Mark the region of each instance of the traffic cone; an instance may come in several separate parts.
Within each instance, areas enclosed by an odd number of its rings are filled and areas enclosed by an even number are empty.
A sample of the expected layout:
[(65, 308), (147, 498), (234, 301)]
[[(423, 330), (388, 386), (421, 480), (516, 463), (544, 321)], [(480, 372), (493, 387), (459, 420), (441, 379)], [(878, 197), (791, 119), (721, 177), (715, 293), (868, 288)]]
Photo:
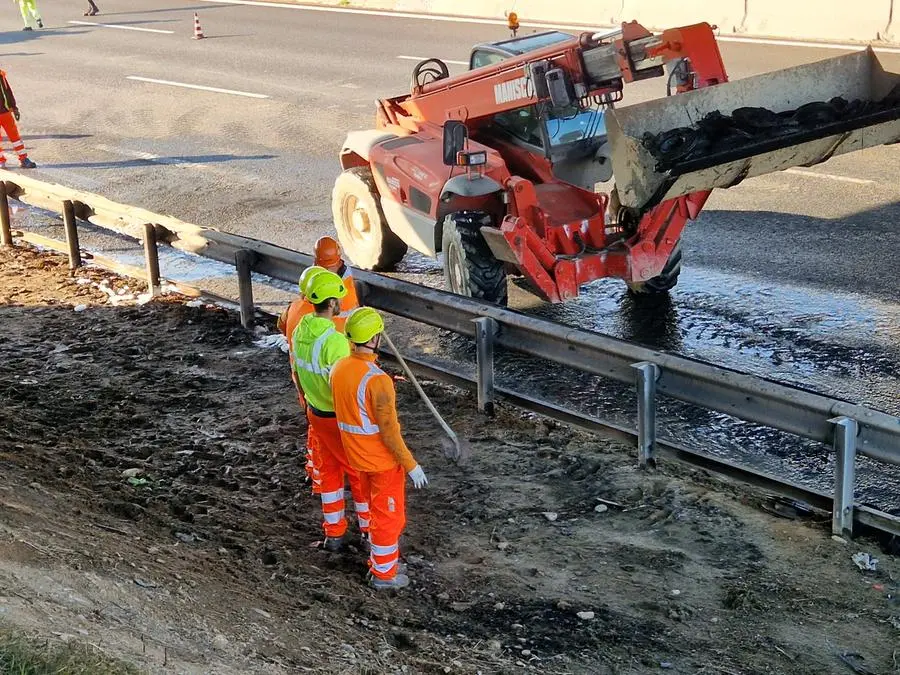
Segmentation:
[(194, 13), (194, 34), (193, 39), (197, 40), (204, 39), (204, 35), (200, 23), (198, 13)]

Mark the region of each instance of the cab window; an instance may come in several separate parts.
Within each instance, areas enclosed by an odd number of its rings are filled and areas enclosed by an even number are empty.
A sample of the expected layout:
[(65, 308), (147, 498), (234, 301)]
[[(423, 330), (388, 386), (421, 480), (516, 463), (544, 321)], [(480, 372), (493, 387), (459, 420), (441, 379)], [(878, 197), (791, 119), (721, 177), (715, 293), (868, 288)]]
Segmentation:
[(543, 147), (543, 140), (541, 126), (541, 121), (535, 106), (528, 106), (518, 109), (496, 114), (493, 118), (493, 123), (498, 127), (518, 139), (535, 146)]
[(470, 61), (470, 69), (474, 69), (496, 64), (501, 62), (507, 58), (507, 56), (499, 53), (483, 50), (476, 50), (472, 55)]

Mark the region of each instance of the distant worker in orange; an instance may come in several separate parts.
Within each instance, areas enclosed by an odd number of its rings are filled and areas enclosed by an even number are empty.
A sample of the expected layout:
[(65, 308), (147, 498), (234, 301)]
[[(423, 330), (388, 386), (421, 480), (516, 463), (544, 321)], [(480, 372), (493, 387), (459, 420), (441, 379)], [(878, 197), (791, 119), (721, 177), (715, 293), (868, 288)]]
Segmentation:
[(402, 437), (396, 409), (396, 396), (392, 379), (376, 365), (376, 352), (384, 326), (382, 317), (373, 308), (363, 307), (352, 312), (346, 323), (346, 334), (353, 346), (352, 354), (335, 365), (330, 376), (337, 420), (348, 462), (357, 472), (369, 506), (370, 522), (370, 585), (376, 589), (399, 589), (409, 585), (409, 577), (399, 571), (399, 538), (406, 524), (405, 507), (405, 479), (408, 474), (416, 489), (424, 487), (428, 482), (425, 474), (407, 447)]
[[(292, 345), (292, 337), (303, 316), (314, 311), (314, 307), (305, 297), (307, 285), (312, 277), (321, 272), (326, 272), (324, 268), (317, 266), (311, 266), (306, 268), (300, 276), (298, 285), (300, 294), (279, 317), (277, 323), (277, 329), (287, 338), (289, 359), (292, 380), (298, 392), (298, 400), (302, 410), (306, 413), (305, 399), (295, 372)], [(317, 443), (312, 425), (308, 423), (307, 430), (306, 461), (305, 469), (314, 494), (320, 494), (321, 484), (317, 463)], [(338, 329), (343, 330), (343, 321)]]
[[(17, 103), (4, 71), (0, 70), (0, 126), (7, 137), (19, 159), (21, 168), (33, 169), (37, 166), (28, 156), (17, 125), (20, 115)], [(6, 164), (6, 157), (0, 148), (0, 169), (5, 168)]]
[(314, 251), (315, 255), (315, 264), (337, 274), (343, 279), (348, 294), (341, 300), (341, 317), (345, 319), (348, 314), (359, 305), (359, 301), (353, 278), (353, 271), (342, 258), (340, 246), (334, 238), (327, 236), (323, 236), (317, 240)]
[(340, 310), (340, 302), (347, 294), (343, 281), (337, 274), (324, 270), (311, 277), (305, 287), (305, 296), (314, 307), (314, 313), (304, 315), (295, 329), (292, 338), (294, 369), (305, 399), (309, 423), (315, 434), (317, 445), (316, 459), (321, 481), (321, 500), (325, 539), (321, 547), (332, 552), (339, 552), (346, 546), (346, 527), (344, 481), (349, 481), (354, 498), (359, 527), (365, 542), (369, 526), (369, 507), (357, 473), (348, 463), (337, 422), (330, 382), (331, 371), (336, 363), (350, 354), (350, 347), (347, 338), (336, 330), (333, 320)]

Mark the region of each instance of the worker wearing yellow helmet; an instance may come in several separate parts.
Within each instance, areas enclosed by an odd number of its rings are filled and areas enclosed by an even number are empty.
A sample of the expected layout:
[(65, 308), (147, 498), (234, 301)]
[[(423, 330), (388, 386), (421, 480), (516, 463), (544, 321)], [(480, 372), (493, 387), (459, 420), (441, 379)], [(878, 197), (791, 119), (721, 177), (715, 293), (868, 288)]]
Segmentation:
[(334, 408), (348, 462), (357, 472), (369, 507), (370, 521), (370, 585), (377, 589), (403, 588), (409, 584), (408, 576), (399, 572), (399, 538), (406, 524), (405, 507), (405, 479), (407, 474), (417, 489), (427, 485), (427, 478), (403, 440), (396, 408), (396, 395), (392, 379), (376, 363), (376, 352), (384, 326), (383, 318), (373, 308), (361, 307), (350, 314), (345, 327), (346, 336), (353, 345), (352, 354), (335, 365), (331, 373)]
[[(313, 305), (305, 298), (306, 287), (310, 280), (319, 273), (326, 271), (323, 267), (313, 265), (307, 268), (301, 273), (298, 283), (300, 294), (279, 317), (277, 323), (277, 329), (287, 338), (291, 378), (298, 392), (298, 400), (305, 415), (306, 406), (302, 391), (294, 370), (293, 359), (292, 338), (295, 330), (303, 316), (314, 311)], [(317, 441), (311, 426), (307, 426), (306, 461), (305, 468), (308, 481), (311, 485), (313, 494), (318, 494), (320, 490), (320, 479), (317, 458)], [(343, 319), (339, 328), (343, 329)]]
[(322, 547), (336, 553), (344, 548), (347, 529), (344, 488), (345, 480), (349, 480), (355, 503), (357, 517), (361, 533), (366, 538), (369, 526), (368, 515), (369, 509), (356, 472), (348, 464), (337, 422), (330, 384), (331, 370), (337, 362), (350, 354), (348, 338), (336, 330), (334, 319), (340, 311), (340, 302), (347, 292), (341, 277), (331, 271), (322, 271), (309, 278), (305, 286), (304, 296), (313, 306), (314, 312), (303, 316), (292, 337), (293, 367), (305, 400), (308, 420), (318, 442), (316, 461), (319, 469), (324, 536)]

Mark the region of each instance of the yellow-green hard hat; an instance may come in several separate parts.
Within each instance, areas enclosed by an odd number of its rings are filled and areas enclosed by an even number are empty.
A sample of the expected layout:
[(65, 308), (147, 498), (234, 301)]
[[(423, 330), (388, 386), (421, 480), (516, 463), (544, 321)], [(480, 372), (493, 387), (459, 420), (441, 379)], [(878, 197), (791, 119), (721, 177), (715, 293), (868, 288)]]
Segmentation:
[(306, 287), (312, 277), (321, 272), (328, 271), (322, 267), (313, 265), (306, 268), (301, 274), (299, 278), (299, 290), (302, 295), (306, 296)]
[(352, 311), (345, 324), (345, 332), (349, 340), (356, 344), (363, 344), (367, 343), (376, 335), (380, 333), (384, 330), (384, 322), (380, 314), (375, 310), (369, 307), (361, 307)]
[(335, 273), (325, 270), (311, 277), (307, 282), (305, 295), (310, 302), (314, 304), (319, 304), (330, 298), (340, 299), (346, 296), (347, 292), (343, 282), (342, 278)]

